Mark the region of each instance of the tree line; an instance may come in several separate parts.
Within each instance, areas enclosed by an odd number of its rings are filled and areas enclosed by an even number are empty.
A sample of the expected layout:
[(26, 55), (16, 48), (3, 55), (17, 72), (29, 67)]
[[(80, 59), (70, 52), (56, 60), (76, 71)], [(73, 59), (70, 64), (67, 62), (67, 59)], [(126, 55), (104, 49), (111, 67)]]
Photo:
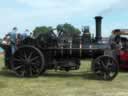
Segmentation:
[[(79, 29), (70, 24), (66, 23), (64, 24), (58, 24), (56, 28), (58, 36), (59, 35), (62, 33), (63, 33), (63, 36), (66, 37), (72, 37), (79, 36), (81, 32), (80, 31)], [(33, 36), (37, 38), (40, 34), (45, 34), (53, 30), (54, 28), (50, 26), (39, 26), (41, 27), (36, 27), (33, 32)]]

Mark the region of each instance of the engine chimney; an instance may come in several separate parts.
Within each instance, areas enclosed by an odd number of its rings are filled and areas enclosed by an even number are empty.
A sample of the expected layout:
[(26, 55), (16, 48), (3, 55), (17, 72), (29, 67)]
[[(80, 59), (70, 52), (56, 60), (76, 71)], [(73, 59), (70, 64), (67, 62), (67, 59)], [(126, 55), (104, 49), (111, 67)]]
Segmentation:
[(102, 17), (101, 16), (97, 16), (95, 17), (96, 23), (96, 38), (95, 36), (96, 41), (98, 41), (102, 39), (101, 32), (102, 19)]

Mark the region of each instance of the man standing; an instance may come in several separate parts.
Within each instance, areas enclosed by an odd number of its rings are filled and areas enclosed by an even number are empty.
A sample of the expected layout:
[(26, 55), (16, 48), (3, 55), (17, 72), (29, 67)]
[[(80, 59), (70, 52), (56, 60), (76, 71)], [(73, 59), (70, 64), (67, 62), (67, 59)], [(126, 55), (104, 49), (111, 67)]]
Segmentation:
[(121, 45), (120, 44), (120, 34), (119, 36), (120, 30), (118, 29), (115, 30), (114, 31), (113, 29), (112, 34), (109, 39), (109, 44), (111, 49), (120, 49)]
[(111, 54), (114, 59), (118, 60), (119, 58), (119, 51), (122, 47), (120, 35), (120, 29), (115, 29), (117, 30), (113, 30), (112, 33), (112, 34), (109, 39), (109, 43), (111, 51)]
[(16, 48), (16, 43), (17, 33), (17, 29), (18, 31), (17, 27), (14, 27), (12, 31), (10, 32), (9, 33), (11, 41), (11, 48), (12, 54), (15, 52)]
[(28, 35), (29, 37), (29, 30), (27, 28), (22, 34), (22, 40), (26, 39), (27, 37)]

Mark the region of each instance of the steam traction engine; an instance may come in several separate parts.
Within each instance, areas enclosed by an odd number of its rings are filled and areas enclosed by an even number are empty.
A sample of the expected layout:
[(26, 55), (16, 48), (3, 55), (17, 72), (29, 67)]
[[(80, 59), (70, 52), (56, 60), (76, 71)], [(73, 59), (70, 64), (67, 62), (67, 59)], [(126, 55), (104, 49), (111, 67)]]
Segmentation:
[[(59, 34), (57, 35), (52, 31), (45, 34), (41, 34), (36, 38), (31, 38), (29, 37), (22, 41), (21, 45), (20, 46), (16, 51), (10, 58), (9, 62), (11, 67), (10, 68), (16, 75), (22, 77), (27, 76), (31, 77), (32, 76), (37, 76), (46, 71), (51, 69), (68, 71), (73, 70), (78, 70), (80, 67), (80, 62), (81, 58), (87, 55), (87, 54), (91, 54), (94, 59), (93, 62), (93, 71), (96, 75), (105, 80), (111, 80), (117, 75), (118, 71), (118, 65), (114, 58), (113, 58), (110, 56), (104, 56), (104, 48), (98, 48), (94, 47), (86, 48), (80, 46), (80, 43), (81, 39), (78, 35), (78, 37), (67, 38), (63, 36), (63, 31)], [(98, 37), (97, 40), (101, 39), (97, 33)], [(98, 20), (102, 17), (97, 17), (99, 19)], [(102, 30), (98, 30), (96, 31), (100, 31)]]

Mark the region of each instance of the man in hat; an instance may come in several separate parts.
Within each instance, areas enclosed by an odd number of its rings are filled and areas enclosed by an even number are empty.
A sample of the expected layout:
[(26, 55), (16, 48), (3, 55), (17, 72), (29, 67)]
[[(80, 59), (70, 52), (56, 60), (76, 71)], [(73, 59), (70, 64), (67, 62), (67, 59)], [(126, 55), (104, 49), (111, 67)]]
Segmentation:
[(22, 34), (22, 40), (26, 39), (29, 35), (29, 30), (27, 28)]
[(14, 51), (15, 53), (16, 47), (16, 43), (17, 33), (17, 29), (18, 31), (17, 27), (14, 27), (11, 32), (9, 32), (10, 37), (11, 41), (11, 47), (12, 51), (11, 49), (13, 55)]

